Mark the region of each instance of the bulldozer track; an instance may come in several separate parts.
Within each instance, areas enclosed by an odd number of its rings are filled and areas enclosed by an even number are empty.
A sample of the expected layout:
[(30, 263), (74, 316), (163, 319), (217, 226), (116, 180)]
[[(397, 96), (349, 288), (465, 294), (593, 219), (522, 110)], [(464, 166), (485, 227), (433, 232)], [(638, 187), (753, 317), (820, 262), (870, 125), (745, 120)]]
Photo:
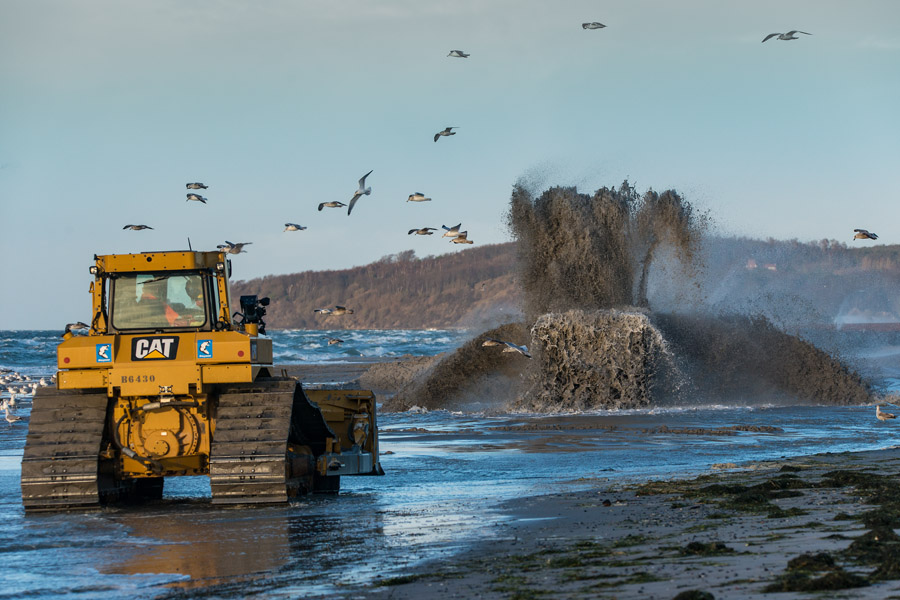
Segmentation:
[(230, 385), (221, 390), (218, 401), (215, 432), (212, 443), (209, 469), (213, 504), (249, 503), (272, 503), (283, 502), (309, 489), (311, 485), (308, 479), (293, 476), (291, 472), (292, 459), (289, 445), (306, 443), (304, 432), (312, 432), (318, 445), (324, 446), (325, 435), (330, 431), (318, 410), (310, 404), (295, 380), (270, 379), (251, 383)]
[(116, 492), (113, 484), (107, 484), (98, 469), (98, 457), (102, 444), (108, 398), (105, 390), (59, 390), (55, 388), (42, 388), (34, 395), (27, 439), (23, 457), (21, 482), (23, 503), (26, 510), (57, 510), (67, 508), (87, 508), (99, 505), (104, 494)]

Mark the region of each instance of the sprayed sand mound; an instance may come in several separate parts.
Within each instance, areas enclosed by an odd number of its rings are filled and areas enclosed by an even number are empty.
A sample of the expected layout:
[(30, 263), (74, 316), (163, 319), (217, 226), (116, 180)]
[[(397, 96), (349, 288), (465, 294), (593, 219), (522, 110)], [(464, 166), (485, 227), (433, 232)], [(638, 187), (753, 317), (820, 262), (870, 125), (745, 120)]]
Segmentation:
[(666, 357), (665, 341), (653, 325), (645, 312), (614, 310), (572, 310), (562, 313), (547, 313), (538, 318), (531, 331), (535, 347), (535, 358), (538, 364), (537, 384), (517, 402), (517, 408), (529, 411), (571, 411), (631, 408), (651, 405), (653, 398), (653, 390), (657, 374)]
[[(385, 402), (385, 410), (406, 410), (412, 407), (472, 411), (496, 411), (563, 412), (635, 408), (664, 404), (690, 405), (727, 402), (770, 403), (858, 404), (872, 401), (865, 381), (834, 358), (805, 341), (782, 332), (762, 317), (652, 314), (642, 310), (609, 310), (577, 310), (541, 315), (529, 332), (520, 324), (508, 324), (482, 334), (419, 373), (392, 399)], [(482, 347), (486, 338), (503, 339), (530, 346), (534, 360), (498, 351), (498, 347)]]
[(727, 315), (723, 316), (667, 314), (653, 314), (653, 321), (661, 331), (691, 382), (692, 393), (701, 401), (778, 401), (788, 399), (820, 404), (836, 405), (865, 403), (871, 400), (869, 388), (859, 375), (828, 354), (808, 342), (779, 330), (762, 316)]
[(530, 360), (518, 354), (502, 352), (500, 347), (485, 347), (481, 345), (488, 337), (531, 346), (526, 327), (518, 323), (509, 323), (487, 331), (464, 344), (454, 352), (445, 356), (401, 388), (395, 396), (385, 401), (382, 407), (383, 411), (404, 411), (414, 406), (430, 409), (440, 409), (474, 411), (490, 411), (503, 410), (523, 386), (527, 367)]

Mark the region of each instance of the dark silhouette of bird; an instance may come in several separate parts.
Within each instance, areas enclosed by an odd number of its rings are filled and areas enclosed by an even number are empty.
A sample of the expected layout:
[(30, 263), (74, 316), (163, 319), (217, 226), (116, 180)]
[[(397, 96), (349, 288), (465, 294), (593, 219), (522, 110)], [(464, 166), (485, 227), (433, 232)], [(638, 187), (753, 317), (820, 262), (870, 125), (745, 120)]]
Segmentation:
[(869, 239), (874, 240), (878, 239), (878, 235), (874, 233), (868, 231), (864, 229), (854, 229), (855, 234), (853, 239)]
[(433, 235), (432, 231), (436, 231), (436, 228), (424, 227), (425, 228), (413, 229), (409, 230), (408, 235), (414, 234), (419, 235)]
[(592, 30), (598, 29), (607, 27), (603, 24), (598, 22), (590, 22), (588, 23), (582, 23), (582, 25), (583, 29)]
[(446, 56), (450, 57), (467, 58), (471, 55), (459, 50), (451, 50), (449, 54)]
[(800, 33), (807, 35), (812, 35), (812, 34), (805, 32), (797, 30), (792, 30), (786, 33), (772, 33), (766, 36), (761, 42), (765, 42), (772, 38), (777, 36), (778, 40), (786, 41), (800, 39), (793, 34)]
[(445, 136), (449, 136), (457, 134), (451, 130), (459, 127), (446, 127), (445, 129), (439, 132), (434, 135), (434, 142), (437, 142), (440, 137)]
[(223, 245), (218, 245), (217, 248), (222, 251), (229, 254), (239, 254), (243, 252), (243, 248), (244, 246), (252, 244), (252, 242), (238, 243), (233, 243), (226, 240), (226, 243)]
[(197, 201), (201, 202), (205, 204), (208, 202), (206, 198), (195, 193), (188, 193), (186, 196), (186, 201)]
[(146, 225), (140, 224), (130, 224), (123, 227), (123, 230), (126, 229), (137, 231), (148, 229), (154, 229), (151, 227)]
[(330, 201), (328, 202), (323, 202), (318, 205), (318, 210), (321, 211), (326, 207), (333, 208), (343, 207), (348, 205), (338, 201)]
[(208, 189), (208, 186), (202, 183), (198, 182), (194, 182), (192, 183), (187, 183), (186, 185), (186, 189), (190, 189), (194, 190), (199, 189)]

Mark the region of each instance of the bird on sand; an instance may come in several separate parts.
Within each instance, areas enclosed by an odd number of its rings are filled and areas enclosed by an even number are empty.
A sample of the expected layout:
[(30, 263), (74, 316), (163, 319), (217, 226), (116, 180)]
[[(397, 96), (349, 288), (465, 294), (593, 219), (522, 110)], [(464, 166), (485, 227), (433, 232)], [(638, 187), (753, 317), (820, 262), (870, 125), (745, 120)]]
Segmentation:
[(463, 231), (465, 232), (461, 232), (450, 240), (451, 243), (460, 244), (471, 244), (475, 243), (467, 238), (467, 231)]
[(201, 189), (206, 189), (209, 187), (208, 186), (202, 183), (198, 182), (195, 182), (191, 183), (187, 183), (186, 185), (186, 189), (194, 189), (192, 190)]
[(426, 196), (420, 192), (416, 192), (409, 195), (407, 202), (418, 202), (431, 201), (432, 199), (428, 197), (424, 197)]
[(607, 27), (603, 24), (598, 22), (587, 22), (582, 24), (583, 29), (592, 30), (598, 29)]
[(449, 54), (447, 55), (448, 57), (467, 58), (471, 55), (464, 52), (465, 51), (457, 50), (451, 50)]
[(897, 415), (881, 411), (881, 406), (876, 404), (876, 418), (882, 422), (886, 421), (890, 419), (895, 419)]
[(151, 227), (146, 225), (140, 224), (129, 224), (125, 226), (124, 225), (123, 230), (128, 229), (135, 231), (138, 231), (148, 229), (154, 229)]
[(441, 237), (449, 237), (451, 238), (456, 237), (460, 234), (460, 230), (461, 224), (459, 224), (453, 227), (448, 227), (445, 225), (441, 225), (445, 232)]
[(774, 37), (779, 40), (786, 41), (800, 39), (793, 34), (800, 33), (807, 35), (812, 35), (812, 34), (805, 32), (797, 30), (792, 30), (786, 33), (772, 33), (766, 36), (761, 42), (765, 42), (770, 39)]
[(432, 231), (436, 231), (436, 228), (425, 227), (418, 229), (412, 229), (408, 231), (408, 235), (416, 234), (417, 235), (433, 235)]
[(307, 227), (292, 223), (285, 223), (285, 227), (284, 231), (301, 231), (307, 229)]
[(243, 252), (243, 247), (247, 245), (252, 244), (252, 242), (238, 243), (233, 243), (226, 240), (226, 243), (223, 245), (217, 245), (217, 248), (222, 251), (229, 254), (239, 254)]
[(69, 333), (80, 330), (86, 330), (90, 328), (90, 326), (84, 323), (79, 321), (80, 322), (70, 323), (65, 326), (65, 332)]
[(878, 235), (874, 233), (868, 231), (864, 229), (854, 229), (855, 234), (853, 239), (869, 239), (874, 240), (878, 239)]
[(328, 345), (335, 345), (344, 343), (344, 340), (338, 338), (332, 337), (325, 337), (328, 341)]
[(347, 205), (343, 203), (338, 201), (330, 201), (328, 202), (323, 202), (318, 205), (318, 210), (321, 211), (326, 207), (333, 208), (339, 208)]
[(440, 137), (445, 136), (449, 136), (457, 134), (451, 130), (459, 127), (446, 127), (445, 129), (439, 132), (434, 135), (434, 142), (437, 142)]
[(198, 201), (205, 204), (207, 203), (207, 199), (195, 193), (187, 193), (186, 196), (186, 201)]
[(524, 345), (520, 346), (510, 342), (491, 338), (487, 338), (482, 344), (483, 347), (505, 346), (502, 352), (516, 352), (530, 359), (533, 357), (528, 351), (528, 347)]
[(331, 314), (334, 310), (330, 308), (318, 308), (313, 310), (315, 313), (319, 313), (327, 315)]

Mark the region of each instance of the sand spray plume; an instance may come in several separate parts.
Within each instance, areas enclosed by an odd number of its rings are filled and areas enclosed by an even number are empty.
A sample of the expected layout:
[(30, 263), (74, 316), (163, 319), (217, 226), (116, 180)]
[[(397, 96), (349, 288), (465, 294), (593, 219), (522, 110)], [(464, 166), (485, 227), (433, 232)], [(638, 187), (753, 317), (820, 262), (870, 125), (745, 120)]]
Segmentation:
[[(618, 188), (602, 188), (591, 195), (578, 193), (575, 187), (553, 187), (535, 196), (520, 182), (513, 189), (507, 223), (517, 240), (518, 274), (524, 298), (525, 324), (510, 324), (478, 336), (401, 391), (391, 409), (415, 406), (454, 408), (479, 405), (496, 409), (559, 412), (643, 407), (663, 403), (688, 404), (737, 401), (745, 404), (778, 401), (841, 404), (865, 402), (869, 397), (868, 385), (826, 352), (773, 326), (763, 315), (747, 316), (703, 309), (699, 256), (708, 220), (673, 190), (640, 194), (627, 181)], [(692, 314), (654, 312), (654, 276), (682, 283), (689, 296), (680, 305), (692, 309)], [(503, 338), (504, 334), (516, 337), (510, 341), (528, 344), (535, 360), (514, 362), (505, 357), (477, 353), (484, 337)]]
[(671, 190), (660, 193), (650, 190), (642, 196), (626, 181), (618, 188), (601, 188), (592, 196), (578, 193), (575, 188), (557, 187), (549, 189), (536, 198), (521, 184), (514, 186), (507, 223), (518, 242), (520, 278), (525, 296), (525, 311), (528, 322), (534, 322), (540, 314), (573, 308), (600, 309), (621, 306), (648, 306), (647, 283), (650, 269), (657, 249), (664, 244), (674, 247), (678, 257), (687, 268), (692, 265), (705, 220), (695, 215), (692, 206)]

